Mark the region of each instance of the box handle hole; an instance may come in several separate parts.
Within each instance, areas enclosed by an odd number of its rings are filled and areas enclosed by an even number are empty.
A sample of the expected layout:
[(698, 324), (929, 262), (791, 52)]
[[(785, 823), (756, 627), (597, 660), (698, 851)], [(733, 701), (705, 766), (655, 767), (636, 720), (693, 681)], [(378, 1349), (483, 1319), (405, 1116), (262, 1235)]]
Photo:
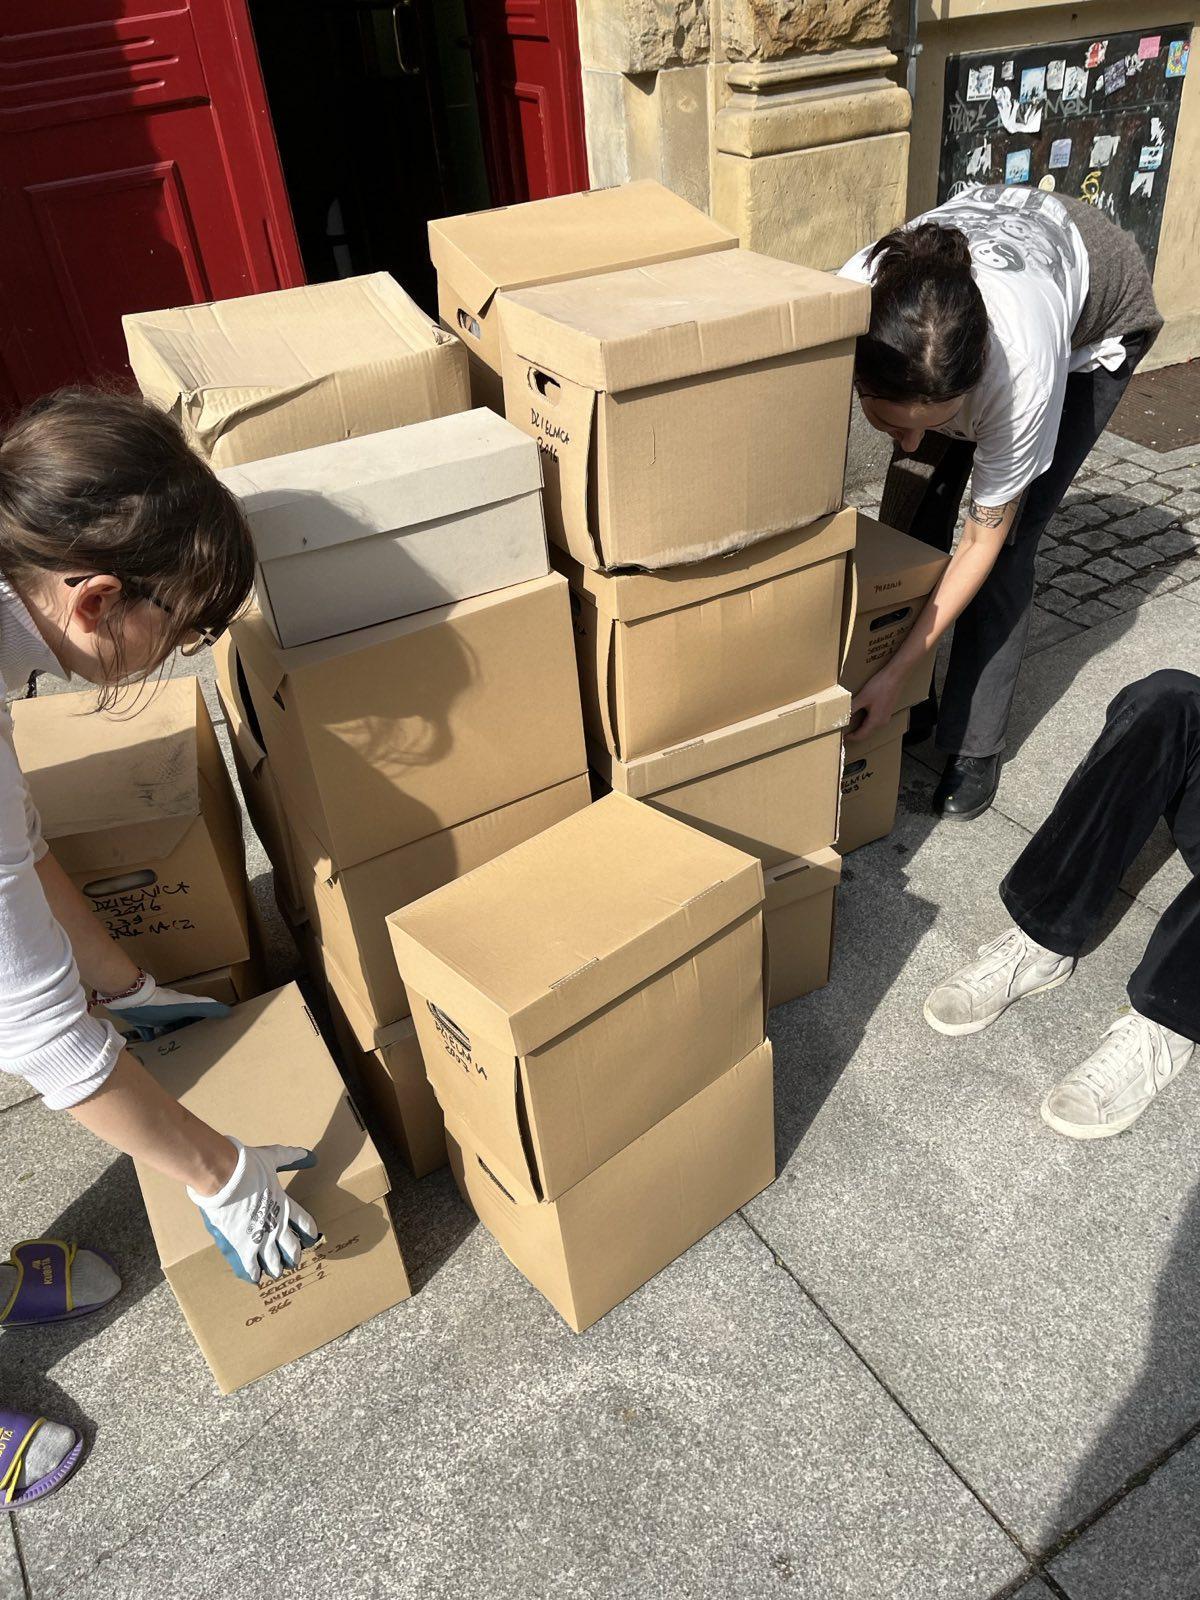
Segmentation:
[(536, 369), (530, 369), (530, 383), (537, 393), (553, 405), (558, 403), (561, 393), (561, 387), (559, 383), (547, 374)]
[(481, 341), (482, 333), (479, 321), (464, 309), (458, 309), (457, 318), (459, 328), (477, 341)]
[(891, 612), (873, 619), (869, 625), (869, 631), (873, 632), (883, 628), (890, 627), (902, 621), (912, 614), (913, 608), (910, 604)]
[(153, 869), (146, 868), (95, 880), (83, 885), (83, 895), (93, 899), (103, 899), (116, 894), (125, 893), (148, 887), (157, 881), (157, 874)]

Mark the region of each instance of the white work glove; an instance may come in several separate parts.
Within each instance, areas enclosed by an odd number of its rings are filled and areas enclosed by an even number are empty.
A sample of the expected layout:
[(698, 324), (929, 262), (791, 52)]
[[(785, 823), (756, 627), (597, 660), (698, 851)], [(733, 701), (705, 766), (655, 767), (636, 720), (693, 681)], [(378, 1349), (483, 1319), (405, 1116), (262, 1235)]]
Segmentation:
[(107, 996), (93, 990), (89, 998), (90, 1005), (104, 1007), (117, 1023), (125, 1036), (142, 1041), (149, 1041), (194, 1021), (227, 1016), (231, 1008), (221, 1002), (160, 986), (150, 974), (143, 972), (134, 988), (119, 995)]
[(287, 1195), (277, 1180), (276, 1172), (315, 1166), (317, 1157), (307, 1149), (278, 1145), (247, 1147), (231, 1136), (229, 1141), (239, 1153), (233, 1174), (214, 1196), (201, 1196), (188, 1186), (188, 1196), (200, 1210), (206, 1227), (238, 1277), (257, 1284), (264, 1273), (274, 1279), (298, 1265), (303, 1248), (315, 1245), (321, 1234), (312, 1216)]

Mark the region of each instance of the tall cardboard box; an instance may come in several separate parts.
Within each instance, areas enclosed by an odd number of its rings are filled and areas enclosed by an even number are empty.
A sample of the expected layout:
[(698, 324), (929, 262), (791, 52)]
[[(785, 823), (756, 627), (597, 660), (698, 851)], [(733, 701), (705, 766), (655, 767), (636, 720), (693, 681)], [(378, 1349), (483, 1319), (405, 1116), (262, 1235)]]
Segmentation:
[(749, 1055), (550, 1203), (538, 1204), (508, 1190), (466, 1128), (451, 1118), (448, 1122), (450, 1161), (462, 1192), (512, 1262), (555, 1307), (575, 1332), (582, 1332), (771, 1183), (775, 1176), (772, 1052), (765, 1040)]
[(189, 677), (161, 684), (132, 718), (95, 713), (93, 694), (57, 695), (15, 702), (12, 708), (17, 753), (52, 853), (79, 889), (108, 933), (120, 942), (131, 959), (164, 983), (247, 960), (250, 954), (241, 819), (220, 748), (197, 681)]
[(269, 759), (289, 813), (306, 823), (342, 871), (576, 777), (584, 769), (583, 738), (566, 581), (554, 575), (369, 629), (284, 651), (258, 613), (236, 621), (231, 631), (243, 665)]
[(507, 1193), (527, 1201), (553, 1200), (751, 1052), (763, 1037), (761, 869), (755, 860), (615, 794), (387, 919), (429, 1075), (448, 1121), (479, 1150)]
[(855, 511), (848, 511), (727, 556), (653, 573), (602, 574), (582, 566), (557, 549), (554, 562), (570, 581), (585, 727), (589, 738), (623, 761), (649, 755), (827, 689), (838, 677), (848, 561), (855, 530)]
[(765, 873), (765, 917), (767, 937), (770, 1006), (778, 1006), (816, 990), (828, 982), (831, 964), (836, 895), (841, 873), (841, 860), (835, 850), (828, 848), (771, 869)]
[(868, 327), (870, 296), (868, 287), (749, 251), (729, 250), (505, 294), (499, 302), (505, 341), (505, 406), (508, 419), (536, 439), (545, 453), (546, 512), (549, 535), (582, 565), (596, 569), (661, 568), (708, 558), (801, 526), (837, 510), (841, 502), (855, 340)]
[(228, 1018), (200, 1023), (133, 1051), (164, 1088), (197, 1116), (250, 1145), (285, 1142), (314, 1150), (318, 1163), (311, 1169), (281, 1175), (282, 1186), (314, 1216), (325, 1238), (305, 1254), (297, 1271), (256, 1286), (235, 1277), (182, 1185), (139, 1163), (136, 1169), (163, 1270), (222, 1393), (227, 1394), (317, 1348), (409, 1296), (408, 1280), (387, 1209), (388, 1178), (376, 1149), (362, 1127), (337, 1070), (295, 984), (239, 1006)]
[(587, 276), (693, 254), (736, 247), (738, 237), (664, 187), (651, 181), (637, 181), (616, 188), (598, 189), (429, 222), (430, 255), (437, 271), (439, 311), (443, 326), (454, 332), (466, 345), (474, 403), (503, 411), (501, 332), (496, 306), (496, 293), (539, 283)]
[(255, 543), (257, 602), (277, 641), (284, 646), (300, 645), (482, 594), (544, 575), (549, 571), (541, 496), (541, 467), (535, 444), (491, 411), (477, 409), (221, 470), (222, 482), (239, 497)]
[(375, 274), (193, 306), (131, 314), (122, 318), (130, 364), (144, 396), (177, 417), (194, 449), (220, 468), (465, 410), (470, 404), (465, 352), (457, 341), (431, 321), (387, 273)]
[[(839, 681), (856, 694), (874, 674), (892, 658), (909, 633), (949, 561), (949, 555), (858, 512), (853, 562), (854, 586), (854, 612), (845, 661)], [(932, 652), (909, 673), (897, 703), (898, 710), (906, 710), (922, 702), (929, 694), (936, 651)]]
[(909, 713), (907, 709), (897, 713), (886, 726), (864, 740), (846, 743), (842, 783), (841, 810), (837, 849), (843, 855), (888, 835), (894, 827), (903, 753), (903, 738), (908, 729)]
[(657, 753), (627, 761), (615, 760), (603, 746), (589, 746), (593, 768), (613, 790), (645, 801), (664, 812), (758, 857), (767, 868), (831, 845), (837, 830), (838, 786), (841, 769), (841, 732), (849, 718), (850, 696), (836, 685), (819, 694)]

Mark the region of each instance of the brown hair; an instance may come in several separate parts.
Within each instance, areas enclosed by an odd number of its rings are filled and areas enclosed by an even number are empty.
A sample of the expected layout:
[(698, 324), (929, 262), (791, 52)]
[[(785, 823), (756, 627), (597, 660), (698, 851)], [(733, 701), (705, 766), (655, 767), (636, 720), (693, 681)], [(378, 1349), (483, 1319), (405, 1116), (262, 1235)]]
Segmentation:
[[(243, 607), (253, 583), (253, 546), (238, 500), (191, 449), (173, 418), (136, 397), (82, 389), (64, 389), (37, 400), (11, 424), (0, 443), (0, 570), (12, 583), (36, 574), (112, 574), (123, 582), (125, 605), (151, 596), (164, 611), (163, 660), (198, 627), (221, 632)], [(101, 690), (101, 702), (111, 706), (124, 673), (121, 637), (121, 602), (106, 619), (114, 660), (113, 681)]]

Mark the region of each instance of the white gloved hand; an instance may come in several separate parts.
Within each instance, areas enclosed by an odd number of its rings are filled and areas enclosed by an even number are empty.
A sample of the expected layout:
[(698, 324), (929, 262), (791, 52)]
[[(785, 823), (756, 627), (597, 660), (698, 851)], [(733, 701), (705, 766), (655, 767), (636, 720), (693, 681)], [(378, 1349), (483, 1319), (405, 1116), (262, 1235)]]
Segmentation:
[(188, 1195), (201, 1211), (205, 1225), (239, 1278), (258, 1284), (264, 1272), (273, 1279), (298, 1266), (303, 1248), (316, 1245), (321, 1233), (311, 1215), (286, 1195), (275, 1173), (316, 1165), (316, 1155), (303, 1148), (275, 1145), (248, 1148), (231, 1136), (230, 1141), (239, 1154), (235, 1169), (223, 1187), (212, 1196), (201, 1196), (189, 1187)]
[(148, 973), (143, 972), (137, 986), (125, 994), (108, 997), (93, 990), (90, 1004), (104, 1007), (118, 1024), (123, 1024), (126, 1035), (146, 1042), (194, 1021), (228, 1015), (231, 1008), (220, 1002), (162, 986)]

